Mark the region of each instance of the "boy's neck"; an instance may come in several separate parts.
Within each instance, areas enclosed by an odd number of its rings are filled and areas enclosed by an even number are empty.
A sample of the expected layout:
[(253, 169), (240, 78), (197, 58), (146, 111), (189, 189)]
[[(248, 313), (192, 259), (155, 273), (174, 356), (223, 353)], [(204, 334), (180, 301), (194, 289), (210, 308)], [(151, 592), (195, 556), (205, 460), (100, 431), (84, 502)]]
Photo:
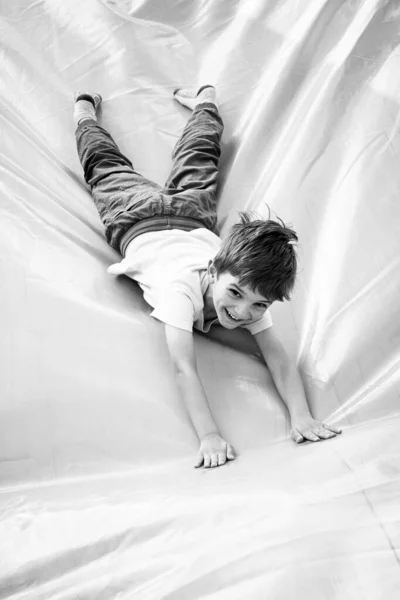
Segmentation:
[(217, 317), (217, 314), (215, 310), (213, 299), (213, 284), (214, 283), (210, 282), (203, 296), (204, 306), (203, 312), (204, 316), (204, 320), (210, 320)]

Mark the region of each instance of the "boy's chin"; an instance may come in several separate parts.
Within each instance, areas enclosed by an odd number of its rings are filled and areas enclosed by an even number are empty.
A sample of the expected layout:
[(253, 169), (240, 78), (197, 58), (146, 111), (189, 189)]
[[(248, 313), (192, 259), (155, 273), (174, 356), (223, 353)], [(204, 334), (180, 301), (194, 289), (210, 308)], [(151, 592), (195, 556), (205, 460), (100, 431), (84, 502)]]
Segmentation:
[(228, 321), (230, 320), (224, 315), (224, 317), (223, 318), (219, 318), (219, 323), (225, 328), (230, 330), (233, 329), (240, 327), (240, 325), (239, 324), (232, 321)]
[(225, 329), (232, 330), (236, 329), (240, 327), (240, 325), (234, 324), (228, 324), (230, 325), (223, 323), (225, 324), (220, 323)]

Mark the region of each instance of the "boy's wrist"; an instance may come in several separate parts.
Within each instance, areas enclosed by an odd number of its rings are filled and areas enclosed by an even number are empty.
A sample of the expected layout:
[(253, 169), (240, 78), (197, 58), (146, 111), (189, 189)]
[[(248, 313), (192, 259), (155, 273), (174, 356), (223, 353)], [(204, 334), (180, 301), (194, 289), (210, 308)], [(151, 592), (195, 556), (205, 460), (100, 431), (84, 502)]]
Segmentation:
[(202, 441), (208, 437), (213, 436), (215, 435), (220, 436), (220, 435), (219, 431), (215, 430), (204, 434), (200, 436), (199, 437), (200, 441)]
[(307, 408), (303, 408), (299, 409), (293, 408), (295, 409), (289, 410), (289, 411), (291, 419), (292, 420), (311, 416), (311, 411)]

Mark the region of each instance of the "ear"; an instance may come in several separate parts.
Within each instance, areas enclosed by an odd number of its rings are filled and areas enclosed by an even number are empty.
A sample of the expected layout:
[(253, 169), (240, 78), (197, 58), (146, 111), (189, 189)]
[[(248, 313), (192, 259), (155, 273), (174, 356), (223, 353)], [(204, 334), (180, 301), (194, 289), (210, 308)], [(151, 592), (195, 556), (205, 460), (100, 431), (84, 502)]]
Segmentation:
[(212, 279), (215, 279), (217, 274), (213, 261), (214, 260), (210, 260), (208, 264), (208, 272)]

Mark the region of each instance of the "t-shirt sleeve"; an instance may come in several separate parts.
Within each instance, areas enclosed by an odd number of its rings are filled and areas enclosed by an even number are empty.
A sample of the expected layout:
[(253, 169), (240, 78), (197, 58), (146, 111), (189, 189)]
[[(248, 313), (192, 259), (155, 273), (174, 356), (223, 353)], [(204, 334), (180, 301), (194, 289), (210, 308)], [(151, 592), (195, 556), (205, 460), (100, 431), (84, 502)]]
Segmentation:
[(249, 325), (244, 327), (244, 328), (249, 330), (253, 336), (254, 335), (260, 332), (273, 326), (273, 323), (271, 315), (269, 311), (270, 310), (267, 310), (261, 319)]
[(183, 292), (172, 290), (165, 292), (160, 298), (155, 308), (149, 315), (169, 325), (192, 332), (195, 312), (194, 304), (190, 297)]

